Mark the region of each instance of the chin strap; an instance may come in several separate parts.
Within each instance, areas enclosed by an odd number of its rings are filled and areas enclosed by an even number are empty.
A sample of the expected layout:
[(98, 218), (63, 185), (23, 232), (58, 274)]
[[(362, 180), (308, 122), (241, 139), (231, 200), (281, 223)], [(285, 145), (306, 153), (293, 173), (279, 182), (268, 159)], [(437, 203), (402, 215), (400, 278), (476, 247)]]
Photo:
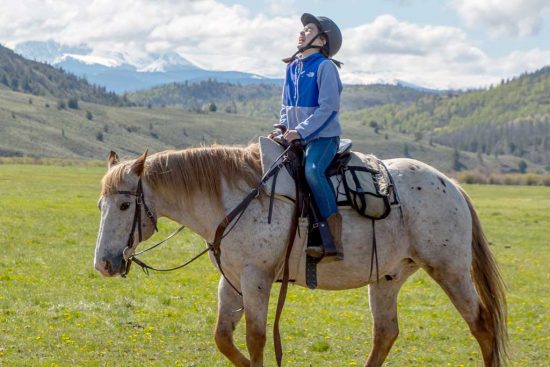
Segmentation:
[(321, 47), (323, 46), (313, 45), (311, 44), (323, 33), (318, 33), (317, 35), (313, 37), (311, 41), (306, 45), (298, 48), (298, 50), (291, 56), (281, 60), (286, 63), (290, 63), (295, 59), (298, 54), (312, 48), (319, 49), (323, 48)]
[[(298, 49), (292, 56), (282, 59), (284, 63), (288, 64), (295, 60), (297, 55), (309, 49), (315, 48), (316, 49), (321, 49), (322, 47), (323, 46), (314, 45), (310, 44), (313, 42), (322, 34), (320, 33), (319, 33), (306, 45), (299, 48)], [(340, 69), (343, 64), (343, 63), (337, 60), (330, 58), (329, 59)]]

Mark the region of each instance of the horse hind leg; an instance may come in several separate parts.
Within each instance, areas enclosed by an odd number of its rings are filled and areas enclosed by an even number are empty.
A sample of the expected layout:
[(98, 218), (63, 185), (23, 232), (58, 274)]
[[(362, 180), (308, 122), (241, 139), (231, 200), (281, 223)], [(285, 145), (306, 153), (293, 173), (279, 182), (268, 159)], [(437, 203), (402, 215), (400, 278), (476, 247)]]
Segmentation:
[(229, 284), (223, 276), (220, 280), (218, 290), (218, 317), (215, 330), (215, 340), (219, 351), (229, 359), (233, 365), (240, 367), (250, 367), (250, 361), (238, 350), (233, 341), (233, 333), (243, 314), (243, 304), (242, 299)]
[(491, 321), (491, 315), (481, 303), (468, 269), (466, 268), (459, 272), (454, 272), (448, 268), (442, 267), (438, 270), (432, 268), (427, 270), (429, 274), (443, 289), (449, 297), (454, 305), (468, 325), (472, 334), (476, 339), (482, 352), (485, 367), (496, 367), (500, 366), (499, 358), (495, 354), (493, 343), (495, 336)]
[(372, 340), (373, 344), (367, 361), (364, 367), (377, 367), (381, 366), (398, 336), (399, 332), (397, 312), (397, 299), (398, 293), (401, 287), (410, 275), (414, 273), (419, 267), (409, 259), (403, 261), (403, 263), (398, 272), (381, 278), (375, 283), (369, 285), (369, 299), (371, 311), (373, 318)]

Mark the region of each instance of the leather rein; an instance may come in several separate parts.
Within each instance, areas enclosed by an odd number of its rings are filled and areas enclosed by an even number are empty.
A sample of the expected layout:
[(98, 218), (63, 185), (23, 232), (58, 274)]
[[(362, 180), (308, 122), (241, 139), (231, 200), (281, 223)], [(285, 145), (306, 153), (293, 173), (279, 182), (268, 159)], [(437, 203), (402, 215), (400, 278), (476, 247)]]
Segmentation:
[[(186, 262), (176, 267), (161, 269), (152, 267), (136, 257), (161, 245), (182, 231), (185, 227), (183, 225), (163, 240), (146, 249), (136, 253), (130, 254), (134, 246), (136, 227), (138, 232), (138, 245), (142, 240), (142, 208), (152, 224), (156, 232), (158, 232), (157, 219), (149, 208), (145, 200), (143, 189), (142, 178), (139, 178), (136, 191), (128, 191), (118, 190), (117, 194), (135, 196), (135, 208), (132, 226), (128, 237), (127, 244), (123, 251), (123, 259), (125, 262), (125, 268), (121, 275), (122, 277), (126, 277), (133, 261), (140, 266), (143, 271), (149, 276), (149, 270), (164, 272), (180, 269), (188, 265), (209, 251), (213, 252), (218, 268), (223, 277), (227, 280), (231, 287), (242, 297), (242, 293), (232, 284), (226, 276), (221, 265), (221, 242), (224, 237), (228, 235), (235, 226), (252, 200), (258, 197), (261, 186), (273, 176), (276, 176), (278, 172), (287, 162), (286, 155), (289, 149), (287, 148), (275, 161), (268, 171), (261, 179), (258, 185), (230, 212), (226, 216), (218, 226), (215, 235), (214, 242), (207, 242), (207, 248)], [(237, 219), (231, 228), (226, 232), (227, 227), (236, 217)]]
[[(234, 228), (252, 201), (259, 196), (261, 187), (272, 177), (274, 187), (279, 170), (289, 163), (296, 163), (296, 153), (292, 150), (301, 145), (291, 144), (280, 155), (264, 175), (259, 182), (235, 208), (231, 210), (219, 224), (216, 230), (213, 242), (207, 242), (207, 248), (197, 255), (183, 264), (169, 269), (159, 269), (149, 266), (135, 256), (154, 249), (183, 230), (185, 226), (180, 227), (165, 239), (142, 251), (129, 255), (134, 245), (134, 234), (137, 226), (139, 243), (142, 241), (142, 225), (141, 216), (142, 208), (158, 233), (157, 220), (147, 205), (144, 197), (142, 181), (140, 176), (135, 192), (127, 191), (117, 191), (118, 194), (135, 196), (135, 209), (132, 227), (128, 237), (127, 245), (123, 251), (123, 258), (125, 262), (125, 268), (121, 276), (126, 277), (132, 262), (137, 263), (148, 276), (149, 270), (158, 271), (171, 271), (185, 267), (209, 251), (212, 251), (220, 273), (239, 296), (243, 296), (241, 291), (228, 279), (223, 270), (221, 262), (221, 242)], [(277, 365), (282, 366), (282, 347), (279, 326), (288, 288), (289, 276), (289, 259), (298, 226), (298, 220), (301, 210), (301, 205), (298, 199), (299, 187), (296, 181), (297, 199), (292, 218), (285, 254), (283, 269), (283, 277), (278, 299), (273, 331), (274, 335), (274, 343)], [(269, 223), (271, 218), (272, 203), (270, 203), (269, 216)], [(270, 200), (274, 200), (273, 191)], [(233, 225), (226, 231), (229, 226), (234, 220)]]
[(137, 227), (138, 235), (138, 243), (142, 242), (142, 208), (152, 224), (156, 232), (158, 232), (157, 222), (156, 218), (146, 203), (143, 190), (143, 186), (141, 176), (138, 181), (137, 187), (135, 192), (118, 190), (118, 194), (134, 196), (135, 198), (135, 208), (133, 221), (130, 233), (129, 234), (127, 244), (123, 251), (123, 259), (125, 262), (125, 268), (121, 276), (125, 278), (129, 271), (131, 263), (134, 262), (139, 265), (146, 274), (149, 274), (149, 270), (160, 271), (169, 271), (181, 268), (187, 265), (208, 251), (207, 249), (189, 261), (179, 266), (168, 269), (157, 269), (146, 264), (136, 257), (159, 246), (183, 230), (185, 226), (180, 227), (166, 238), (152, 246), (142, 251), (130, 255), (129, 252), (133, 249), (135, 239), (134, 235)]

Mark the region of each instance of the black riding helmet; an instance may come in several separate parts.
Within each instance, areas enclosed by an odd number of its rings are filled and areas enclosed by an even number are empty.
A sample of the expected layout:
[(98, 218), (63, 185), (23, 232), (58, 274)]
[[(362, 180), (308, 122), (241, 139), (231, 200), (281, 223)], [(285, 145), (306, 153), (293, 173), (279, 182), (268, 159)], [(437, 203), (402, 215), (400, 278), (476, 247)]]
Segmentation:
[(327, 57), (332, 58), (340, 50), (342, 43), (342, 35), (340, 30), (334, 21), (326, 17), (322, 16), (318, 16), (318, 17), (308, 13), (304, 13), (301, 17), (301, 21), (304, 26), (310, 23), (315, 24), (319, 30), (319, 34), (324, 34), (328, 43), (324, 47), (327, 53)]
[[(291, 56), (282, 60), (284, 63), (290, 63), (295, 59), (296, 55), (310, 48), (320, 48), (321, 53), (332, 60), (337, 67), (341, 67), (342, 63), (331, 58), (340, 50), (342, 43), (342, 35), (340, 30), (336, 24), (329, 18), (322, 16), (317, 17), (308, 13), (304, 13), (301, 17), (301, 21), (304, 26), (310, 23), (315, 24), (319, 30), (319, 33), (310, 42), (310, 43), (300, 48)], [(323, 34), (326, 38), (326, 44), (322, 47), (310, 45), (315, 39)]]

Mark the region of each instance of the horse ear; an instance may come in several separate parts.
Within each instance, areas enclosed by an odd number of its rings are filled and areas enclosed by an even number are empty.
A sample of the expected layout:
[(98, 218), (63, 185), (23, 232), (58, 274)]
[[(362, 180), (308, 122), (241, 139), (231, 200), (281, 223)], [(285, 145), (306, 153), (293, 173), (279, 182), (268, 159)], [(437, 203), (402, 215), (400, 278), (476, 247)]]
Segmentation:
[(148, 150), (144, 150), (146, 151), (139, 157), (136, 160), (132, 165), (130, 171), (138, 177), (142, 175), (144, 170), (145, 165), (145, 161), (148, 153)]
[(108, 170), (109, 169), (119, 163), (119, 157), (116, 152), (112, 151), (110, 151), (107, 161)]

